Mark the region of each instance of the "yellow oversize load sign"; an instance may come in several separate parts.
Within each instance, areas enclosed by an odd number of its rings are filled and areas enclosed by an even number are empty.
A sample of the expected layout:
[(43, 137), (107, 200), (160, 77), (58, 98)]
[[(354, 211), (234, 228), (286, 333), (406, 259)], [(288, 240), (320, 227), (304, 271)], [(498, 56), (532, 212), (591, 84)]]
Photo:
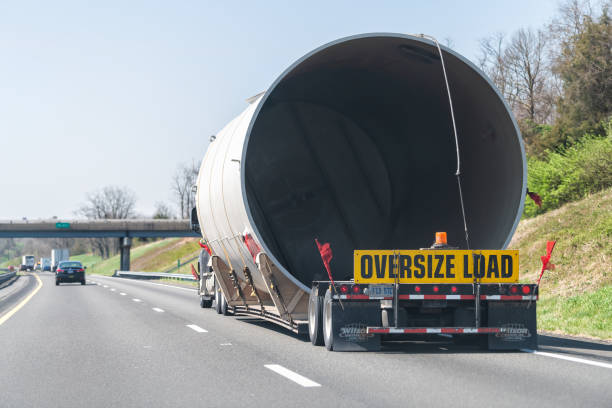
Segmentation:
[(473, 283), (475, 278), (482, 283), (517, 283), (519, 276), (519, 265), (518, 250), (371, 250), (354, 250), (354, 282), (359, 283), (393, 283), (397, 280), (402, 283)]

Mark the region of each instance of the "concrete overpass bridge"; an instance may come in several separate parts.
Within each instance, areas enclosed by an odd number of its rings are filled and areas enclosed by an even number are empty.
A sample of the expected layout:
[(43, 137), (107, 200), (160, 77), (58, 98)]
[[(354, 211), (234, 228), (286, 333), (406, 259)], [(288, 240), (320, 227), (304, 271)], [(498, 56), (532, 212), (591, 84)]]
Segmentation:
[(156, 238), (179, 237), (199, 237), (200, 235), (192, 230), (191, 222), (187, 220), (122, 219), (96, 220), (62, 220), (54, 219), (50, 220), (0, 220), (0, 238), (119, 238), (121, 259), (120, 264), (121, 270), (130, 270), (130, 251), (132, 238)]

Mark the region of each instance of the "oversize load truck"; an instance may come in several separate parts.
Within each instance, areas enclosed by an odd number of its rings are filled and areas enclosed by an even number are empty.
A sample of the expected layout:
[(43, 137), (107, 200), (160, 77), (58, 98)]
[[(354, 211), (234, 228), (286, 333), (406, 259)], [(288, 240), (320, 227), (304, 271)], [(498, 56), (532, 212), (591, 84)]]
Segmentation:
[(342, 38), (310, 52), (285, 70), (266, 92), (249, 99), (247, 109), (212, 138), (198, 175), (195, 228), (202, 233), (205, 248), (200, 261), (202, 308), (217, 304), (217, 312), (259, 316), (299, 333), (307, 332), (314, 345), (324, 344), (330, 350), (377, 350), (383, 340), (411, 335), (446, 334), (459, 341), (473, 341), (493, 349), (537, 348), (536, 314), (537, 286), (519, 284), (518, 252), (506, 249), (521, 216), (526, 188), (526, 162), (521, 137), (510, 110), (488, 78), (462, 55), (421, 36), (379, 33)]
[(60, 262), (69, 260), (69, 249), (52, 249), (51, 254), (51, 269), (54, 273), (55, 272)]
[(20, 266), (20, 271), (30, 271), (34, 270), (35, 262), (35, 257), (32, 255), (24, 255), (23, 257), (22, 255), (22, 260)]

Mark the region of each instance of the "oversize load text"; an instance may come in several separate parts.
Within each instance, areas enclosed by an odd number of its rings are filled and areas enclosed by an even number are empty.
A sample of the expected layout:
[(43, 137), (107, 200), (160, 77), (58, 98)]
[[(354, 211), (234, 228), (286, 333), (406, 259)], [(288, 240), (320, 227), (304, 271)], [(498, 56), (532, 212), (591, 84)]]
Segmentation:
[(392, 283), (398, 281), (402, 283), (471, 283), (476, 279), (484, 283), (502, 283), (518, 282), (518, 250), (484, 250), (480, 251), (460, 250), (404, 250), (400, 251), (380, 250), (359, 250), (354, 252), (354, 279), (356, 283)]

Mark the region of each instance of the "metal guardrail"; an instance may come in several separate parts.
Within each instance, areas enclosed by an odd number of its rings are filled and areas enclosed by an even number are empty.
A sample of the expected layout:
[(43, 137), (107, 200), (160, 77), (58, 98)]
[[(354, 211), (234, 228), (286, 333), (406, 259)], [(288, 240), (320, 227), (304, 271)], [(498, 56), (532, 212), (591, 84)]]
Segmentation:
[(189, 274), (164, 273), (162, 272), (146, 272), (124, 271), (115, 271), (113, 276), (117, 277), (121, 277), (135, 279), (158, 279), (167, 278), (183, 280), (190, 281), (194, 281), (196, 280), (193, 275)]
[(9, 272), (11, 273), (0, 274), (0, 284), (1, 284), (11, 279), (16, 276), (17, 272)]
[(188, 265), (189, 263), (194, 261), (198, 259), (200, 257), (197, 255), (185, 261), (182, 261), (180, 265), (181, 266), (174, 266), (171, 268), (163, 272), (166, 273), (171, 273), (181, 267)]

